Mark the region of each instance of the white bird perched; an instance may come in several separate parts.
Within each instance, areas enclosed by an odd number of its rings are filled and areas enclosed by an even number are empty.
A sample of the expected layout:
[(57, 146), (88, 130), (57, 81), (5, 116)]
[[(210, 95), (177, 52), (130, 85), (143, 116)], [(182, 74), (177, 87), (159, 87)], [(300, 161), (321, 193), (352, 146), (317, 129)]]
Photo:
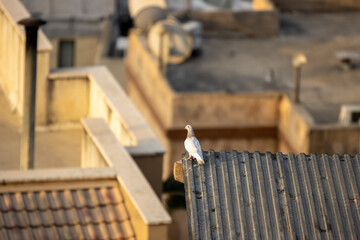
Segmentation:
[(185, 148), (189, 154), (189, 158), (185, 160), (191, 160), (189, 159), (195, 158), (197, 161), (199, 165), (205, 164), (202, 153), (202, 150), (200, 144), (198, 140), (195, 136), (193, 129), (190, 125), (186, 125), (185, 129), (187, 129), (187, 137), (184, 143)]

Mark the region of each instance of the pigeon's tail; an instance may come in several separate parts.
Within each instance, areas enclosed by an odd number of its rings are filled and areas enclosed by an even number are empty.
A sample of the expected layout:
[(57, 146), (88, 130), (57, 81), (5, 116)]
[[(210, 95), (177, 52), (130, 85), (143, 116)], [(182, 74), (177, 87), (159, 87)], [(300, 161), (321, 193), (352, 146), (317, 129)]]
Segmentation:
[(197, 153), (193, 154), (193, 157), (195, 157), (199, 165), (201, 165), (205, 164), (204, 160), (203, 160), (202, 156), (201, 156)]

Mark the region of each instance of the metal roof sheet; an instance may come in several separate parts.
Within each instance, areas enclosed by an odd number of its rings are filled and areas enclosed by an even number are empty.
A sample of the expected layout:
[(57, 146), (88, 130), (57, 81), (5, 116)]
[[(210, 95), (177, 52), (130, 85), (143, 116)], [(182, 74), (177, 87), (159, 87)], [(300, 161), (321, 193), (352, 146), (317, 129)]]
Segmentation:
[(36, 189), (36, 185), (32, 186), (30, 190), (26, 190), (25, 186), (23, 190), (0, 192), (0, 239), (111, 239), (135, 239), (134, 232), (130, 218), (123, 199), (121, 191), (118, 185), (109, 182), (108, 186), (104, 184), (100, 186), (97, 183), (93, 184), (89, 181), (88, 186), (81, 185), (80, 188), (76, 183), (72, 182), (73, 187), (65, 186), (63, 190), (56, 187), (56, 191), (52, 189), (53, 183), (42, 183), (48, 186), (47, 190), (43, 185), (40, 189)]
[(204, 152), (205, 165), (200, 166), (193, 161), (182, 160), (188, 218), (189, 239), (360, 239), (360, 205), (359, 201), (360, 177), (360, 156), (319, 155), (291, 154), (285, 155), (281, 153), (274, 154), (268, 153), (264, 154), (257, 152), (253, 153), (232, 151), (231, 153), (223, 151), (217, 152), (212, 151)]

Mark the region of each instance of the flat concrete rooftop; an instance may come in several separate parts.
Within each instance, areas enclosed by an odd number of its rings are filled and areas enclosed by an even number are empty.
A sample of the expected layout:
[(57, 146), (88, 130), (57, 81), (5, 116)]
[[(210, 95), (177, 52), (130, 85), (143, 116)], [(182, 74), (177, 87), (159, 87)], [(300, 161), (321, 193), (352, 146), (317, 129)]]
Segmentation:
[[(81, 129), (73, 129), (71, 130), (65, 130), (49, 132), (36, 132), (35, 141), (35, 168), (45, 168), (68, 167), (80, 167), (81, 141)], [(0, 90), (0, 170), (19, 169), (20, 165), (20, 149), (21, 141), (20, 128), (21, 130), (20, 121), (18, 114), (12, 113), (6, 98), (1, 89)]]
[(180, 92), (212, 92), (223, 91), (231, 93), (242, 92), (255, 92), (279, 90), (284, 91), (292, 95), (294, 82), (294, 73), (291, 63), (292, 55), (301, 52), (307, 56), (308, 62), (303, 68), (302, 88), (301, 99), (303, 104), (312, 115), (316, 123), (332, 123), (337, 122), (341, 103), (360, 103), (360, 74), (360, 69), (345, 72), (341, 70), (334, 52), (341, 50), (360, 52), (360, 12), (336, 13), (310, 14), (288, 13), (280, 15), (280, 33), (278, 37), (263, 39), (255, 39), (230, 36), (203, 36), (203, 52), (199, 57), (195, 57), (182, 64), (168, 67), (167, 78), (174, 90)]

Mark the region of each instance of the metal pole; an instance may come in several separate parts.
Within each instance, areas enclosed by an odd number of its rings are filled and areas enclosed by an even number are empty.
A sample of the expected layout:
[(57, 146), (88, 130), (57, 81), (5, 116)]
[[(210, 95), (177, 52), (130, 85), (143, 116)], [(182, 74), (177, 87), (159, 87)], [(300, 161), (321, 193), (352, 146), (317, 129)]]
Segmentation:
[(302, 67), (298, 66), (296, 67), (295, 68), (295, 72), (296, 76), (294, 77), (296, 77), (295, 82), (295, 97), (294, 99), (295, 103), (300, 103), (300, 89), (301, 73), (301, 68)]
[(164, 36), (164, 32), (163, 30), (160, 34), (159, 39), (159, 49), (158, 64), (160, 70), (162, 70), (163, 64), (163, 48), (164, 38), (163, 40)]
[(159, 68), (162, 73), (163, 74), (165, 75), (167, 71), (167, 67), (169, 51), (169, 41), (168, 34), (166, 31), (162, 31), (160, 35), (159, 48)]
[(36, 94), (36, 79), (37, 57), (37, 40), (38, 28), (47, 22), (37, 18), (27, 18), (17, 22), (25, 27), (26, 37), (26, 51), (25, 68), (24, 91), (23, 121), (22, 123), (21, 150), (20, 169), (26, 170), (27, 169), (34, 169), (34, 146), (35, 134)]
[(192, 5), (191, 0), (186, 0), (186, 9), (189, 13), (192, 9)]

